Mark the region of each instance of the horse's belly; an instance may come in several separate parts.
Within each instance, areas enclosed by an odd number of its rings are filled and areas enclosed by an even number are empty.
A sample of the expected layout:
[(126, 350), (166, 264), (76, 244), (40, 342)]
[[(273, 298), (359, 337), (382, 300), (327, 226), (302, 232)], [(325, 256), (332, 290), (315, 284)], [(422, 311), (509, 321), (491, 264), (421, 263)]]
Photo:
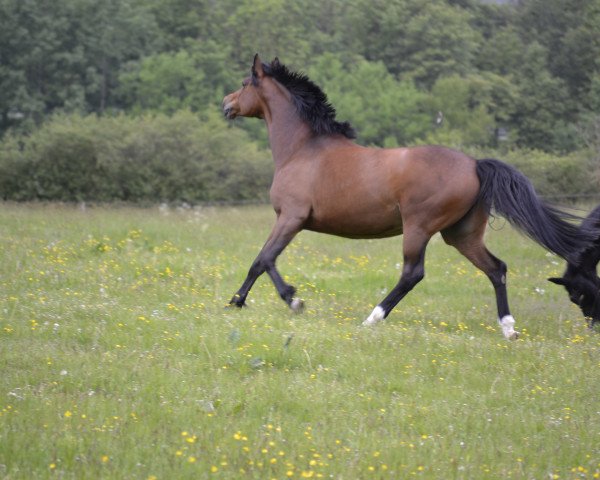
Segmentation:
[(314, 212), (308, 220), (305, 229), (322, 233), (325, 233), (348, 238), (381, 238), (395, 236), (402, 234), (403, 230), (402, 220), (399, 212), (396, 210), (388, 212), (369, 212), (349, 214), (340, 213), (334, 214), (328, 214), (324, 212)]

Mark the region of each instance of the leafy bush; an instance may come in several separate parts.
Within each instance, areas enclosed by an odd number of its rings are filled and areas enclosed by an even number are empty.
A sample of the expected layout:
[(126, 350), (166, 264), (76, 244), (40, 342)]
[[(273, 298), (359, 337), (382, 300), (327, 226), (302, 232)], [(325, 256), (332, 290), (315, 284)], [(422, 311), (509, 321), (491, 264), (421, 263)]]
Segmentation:
[[(272, 175), (270, 152), (249, 140), (248, 132), (227, 123), (216, 113), (203, 119), (190, 111), (180, 111), (172, 116), (161, 114), (132, 118), (128, 116), (105, 117), (70, 115), (56, 116), (30, 135), (8, 135), (0, 143), (0, 198), (18, 201), (37, 200), (60, 201), (122, 201), (142, 203), (175, 202), (265, 201), (267, 197)], [(530, 178), (541, 195), (557, 198), (565, 198), (598, 194), (597, 160), (588, 148), (561, 157), (535, 150), (515, 150), (503, 153), (481, 149), (470, 152), (477, 158), (496, 157), (513, 164)]]
[(219, 116), (213, 115), (203, 119), (188, 111), (180, 111), (172, 116), (160, 115), (148, 115), (136, 118), (124, 116), (98, 118), (94, 116), (83, 117), (76, 115), (55, 117), (29, 136), (7, 136), (0, 146), (0, 197), (12, 200), (106, 201), (118, 200), (137, 202), (187, 202), (261, 200), (266, 198), (272, 174), (270, 154), (249, 141), (246, 133), (225, 123)]
[(554, 199), (575, 199), (585, 195), (598, 195), (598, 183), (594, 173), (594, 166), (591, 158), (585, 151), (577, 152), (562, 156), (554, 155), (536, 150), (516, 150), (511, 152), (505, 157), (506, 161), (514, 165), (531, 179), (539, 194)]
[(539, 195), (559, 203), (571, 200), (581, 200), (586, 197), (597, 197), (599, 189), (598, 178), (596, 174), (593, 156), (586, 150), (582, 150), (563, 156), (559, 156), (536, 150), (515, 149), (504, 153), (481, 149), (476, 151), (470, 150), (470, 154), (476, 158), (497, 158), (513, 165), (530, 179)]

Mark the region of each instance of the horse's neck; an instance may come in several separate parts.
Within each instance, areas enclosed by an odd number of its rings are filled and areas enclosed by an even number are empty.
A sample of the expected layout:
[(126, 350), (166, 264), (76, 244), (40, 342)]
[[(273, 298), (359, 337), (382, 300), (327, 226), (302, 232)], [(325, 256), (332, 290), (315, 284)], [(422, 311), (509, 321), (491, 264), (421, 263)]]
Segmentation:
[(582, 267), (583, 268), (591, 272), (595, 272), (600, 261), (600, 242), (595, 242), (592, 248), (590, 248), (583, 253), (580, 258)]
[(577, 264), (569, 262), (565, 274), (568, 277), (577, 277), (581, 275), (589, 275), (596, 278), (597, 266), (600, 260), (600, 243), (595, 241), (593, 245), (579, 254), (579, 255)]
[(271, 107), (269, 111), (269, 115), (265, 116), (269, 137), (270, 144), (276, 169), (284, 165), (295, 153), (301, 149), (312, 136), (312, 132), (310, 128), (299, 116), (294, 106), (288, 102), (277, 102), (277, 104)]

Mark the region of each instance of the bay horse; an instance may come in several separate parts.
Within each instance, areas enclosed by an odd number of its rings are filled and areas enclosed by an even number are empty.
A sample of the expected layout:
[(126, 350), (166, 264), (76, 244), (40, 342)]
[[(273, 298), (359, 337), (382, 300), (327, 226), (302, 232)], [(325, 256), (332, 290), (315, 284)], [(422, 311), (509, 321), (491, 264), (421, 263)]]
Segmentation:
[[(585, 250), (580, 253), (576, 261), (568, 261), (566, 269), (562, 277), (547, 279), (552, 282), (564, 286), (568, 293), (570, 300), (580, 308), (584, 316), (590, 320), (590, 328), (600, 321), (600, 279), (597, 274), (597, 266), (600, 261), (600, 235), (598, 235), (593, 243)], [(600, 206), (597, 206), (582, 223), (581, 228), (587, 231), (591, 231), (595, 229), (600, 229)]]
[(399, 281), (362, 324), (371, 326), (384, 319), (408, 292), (424, 278), (424, 260), (427, 243), (439, 231), (446, 243), (454, 247), (488, 276), (495, 290), (499, 323), (506, 339), (517, 339), (506, 291), (506, 264), (491, 254), (484, 245), (483, 238), (489, 214), (492, 209), (547, 249), (566, 259), (576, 260), (576, 254), (593, 239), (568, 221), (570, 215), (539, 200), (529, 180), (513, 167), (494, 159), (476, 160), (458, 151), (438, 146), (385, 149), (360, 146), (354, 142), (355, 132), (349, 123), (336, 121), (336, 112), (323, 91), (304, 74), (291, 71), (276, 58), (270, 63), (263, 63), (257, 54), (254, 59), (250, 75), (244, 79), (241, 88), (223, 99), (223, 113), (229, 120), (239, 116), (262, 118), (266, 123), (275, 167), (270, 196), (276, 215), (276, 222), (262, 249), (252, 264), (245, 280), (229, 304), (242, 308), (255, 281), (266, 271), (280, 296), (293, 311), (301, 311), (304, 304), (296, 295), (296, 289), (285, 282), (275, 266), (276, 258), (302, 229), (351, 238), (383, 238), (403, 234), (403, 267)]

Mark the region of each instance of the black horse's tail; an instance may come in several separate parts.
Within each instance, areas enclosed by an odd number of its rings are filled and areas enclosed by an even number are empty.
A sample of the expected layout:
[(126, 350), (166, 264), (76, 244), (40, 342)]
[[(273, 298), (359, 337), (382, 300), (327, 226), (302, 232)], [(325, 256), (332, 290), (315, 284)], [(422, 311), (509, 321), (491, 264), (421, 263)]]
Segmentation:
[(484, 204), (489, 211), (493, 211), (505, 218), (513, 225), (544, 247), (572, 263), (579, 264), (579, 253), (585, 249), (598, 236), (598, 232), (590, 229), (581, 229), (571, 222), (575, 220), (582, 220), (578, 216), (568, 213), (546, 203), (538, 197), (531, 182), (521, 173), (513, 167), (500, 161), (492, 159), (477, 160), (476, 171), (480, 181), (479, 201)]

